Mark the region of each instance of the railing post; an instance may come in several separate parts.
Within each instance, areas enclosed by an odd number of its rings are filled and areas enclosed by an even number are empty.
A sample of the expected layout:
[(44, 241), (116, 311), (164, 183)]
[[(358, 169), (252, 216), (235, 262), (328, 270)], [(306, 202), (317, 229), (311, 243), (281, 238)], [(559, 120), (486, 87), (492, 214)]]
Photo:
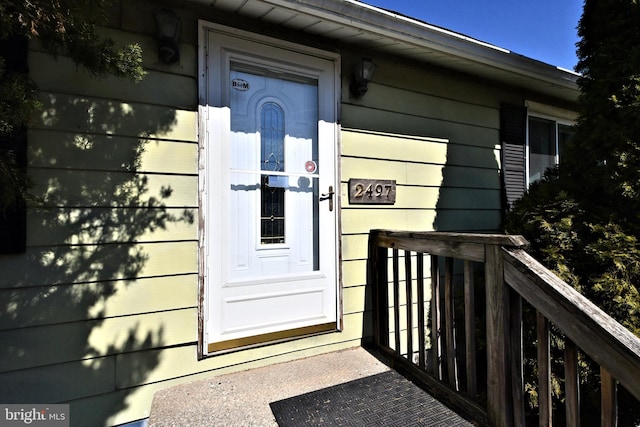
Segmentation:
[(368, 279), (372, 286), (373, 326), (374, 344), (379, 347), (387, 347), (389, 343), (388, 298), (388, 285), (387, 248), (378, 246), (378, 231), (372, 230), (369, 237), (368, 272)]
[(508, 293), (504, 280), (503, 259), (500, 245), (485, 245), (486, 315), (487, 353), (487, 405), (488, 419), (491, 426), (500, 427), (509, 427), (513, 425), (513, 412), (511, 398), (511, 382), (509, 372), (510, 366), (508, 340), (509, 335), (508, 328)]

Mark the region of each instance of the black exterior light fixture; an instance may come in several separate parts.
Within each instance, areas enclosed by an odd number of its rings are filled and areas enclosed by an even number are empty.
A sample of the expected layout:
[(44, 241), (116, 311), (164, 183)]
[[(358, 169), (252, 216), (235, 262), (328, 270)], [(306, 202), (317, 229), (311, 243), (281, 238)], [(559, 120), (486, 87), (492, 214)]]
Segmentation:
[(370, 82), (377, 67), (370, 58), (363, 58), (354, 65), (350, 85), (350, 93), (353, 98), (357, 99), (362, 97), (368, 91), (368, 83)]
[(160, 58), (164, 63), (169, 64), (176, 62), (180, 59), (178, 40), (180, 36), (182, 26), (180, 18), (174, 11), (167, 9), (161, 9), (155, 13), (158, 42), (159, 43), (158, 52)]

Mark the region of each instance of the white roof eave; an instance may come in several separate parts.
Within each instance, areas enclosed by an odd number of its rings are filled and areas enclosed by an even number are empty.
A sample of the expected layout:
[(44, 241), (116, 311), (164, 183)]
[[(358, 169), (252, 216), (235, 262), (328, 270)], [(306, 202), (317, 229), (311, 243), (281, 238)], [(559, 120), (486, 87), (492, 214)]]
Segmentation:
[(263, 5), (267, 4), (306, 16), (356, 29), (365, 33), (428, 51), (438, 52), (455, 59), (461, 69), (466, 65), (485, 77), (511, 84), (516, 84), (536, 90), (540, 90), (567, 100), (575, 101), (579, 93), (577, 82), (578, 74), (517, 54), (505, 49), (405, 16), (388, 11), (354, 0), (259, 0)]

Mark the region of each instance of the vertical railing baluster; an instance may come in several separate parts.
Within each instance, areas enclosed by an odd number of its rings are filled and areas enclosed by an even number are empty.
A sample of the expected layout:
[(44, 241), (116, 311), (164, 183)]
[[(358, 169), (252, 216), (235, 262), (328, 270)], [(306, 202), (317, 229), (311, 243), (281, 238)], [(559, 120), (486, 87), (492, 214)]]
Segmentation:
[(417, 295), (417, 306), (418, 314), (417, 312), (418, 332), (418, 352), (419, 350), (418, 361), (419, 366), (422, 370), (426, 368), (426, 357), (425, 330), (427, 326), (425, 322), (425, 306), (424, 302), (425, 298), (424, 285), (424, 254), (418, 252), (416, 255)]
[(411, 252), (405, 250), (405, 280), (406, 304), (407, 350), (407, 359), (411, 362), (413, 362), (413, 318), (412, 314), (413, 297), (412, 293)]
[(539, 427), (552, 427), (551, 377), (550, 362), (550, 346), (549, 321), (540, 312), (536, 311), (537, 333), (538, 388), (539, 414)]
[(566, 425), (572, 427), (580, 427), (580, 399), (579, 380), (578, 357), (578, 351), (577, 347), (569, 338), (565, 337), (565, 349), (564, 353), (565, 361), (565, 387), (566, 421)]
[(380, 258), (379, 266), (380, 270), (381, 294), (382, 309), (381, 310), (381, 321), (384, 326), (384, 333), (382, 336), (382, 345), (389, 347), (390, 330), (389, 307), (389, 284), (388, 261), (388, 249), (380, 246), (379, 251), (379, 260)]
[(431, 347), (433, 367), (432, 365), (433, 374), (437, 379), (442, 380), (443, 378), (441, 356), (442, 358), (441, 328), (441, 324), (440, 320), (441, 316), (440, 310), (440, 276), (437, 256), (433, 255), (431, 257), (431, 311)]
[(467, 392), (471, 397), (477, 397), (476, 347), (475, 324), (475, 299), (474, 290), (473, 269), (470, 261), (464, 260), (464, 292), (465, 314), (465, 337)]
[(508, 290), (509, 295), (510, 337), (510, 351), (513, 411), (514, 425), (525, 426), (524, 397), (523, 348), (522, 302), (522, 298), (518, 293), (511, 289)]
[(610, 373), (605, 368), (601, 367), (600, 369), (601, 383), (601, 427), (613, 427), (617, 426), (617, 409), (618, 411), (617, 402), (617, 390), (616, 381)]
[(446, 356), (449, 385), (457, 391), (459, 390), (458, 374), (456, 348), (455, 335), (455, 305), (453, 287), (453, 258), (447, 257), (445, 260), (445, 318), (446, 342), (447, 352)]
[(401, 336), (400, 313), (399, 309), (400, 305), (400, 297), (399, 274), (399, 258), (398, 249), (393, 249), (392, 252), (393, 287), (394, 299), (393, 309), (394, 313), (394, 327), (395, 349), (396, 354), (401, 355)]

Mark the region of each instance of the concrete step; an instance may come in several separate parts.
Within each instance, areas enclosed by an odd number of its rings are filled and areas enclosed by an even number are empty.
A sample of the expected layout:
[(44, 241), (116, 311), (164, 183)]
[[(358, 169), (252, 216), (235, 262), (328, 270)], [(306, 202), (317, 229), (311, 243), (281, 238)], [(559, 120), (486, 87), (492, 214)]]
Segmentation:
[[(156, 393), (153, 400), (149, 422), (149, 427), (222, 426), (254, 426), (265, 427), (278, 425), (270, 407), (271, 403), (321, 390), (331, 390), (330, 388), (390, 371), (389, 367), (361, 347), (350, 349), (226, 375), (214, 376), (208, 379), (169, 388)], [(432, 398), (434, 406), (427, 409), (438, 418), (435, 423), (433, 419), (426, 424), (407, 424), (403, 421), (397, 425), (471, 425)], [(319, 424), (314, 421), (307, 425), (332, 425), (329, 419), (329, 424)], [(410, 387), (417, 387), (402, 378)], [(447, 424), (439, 424), (438, 420), (445, 422)], [(390, 384), (390, 388), (398, 386)]]

